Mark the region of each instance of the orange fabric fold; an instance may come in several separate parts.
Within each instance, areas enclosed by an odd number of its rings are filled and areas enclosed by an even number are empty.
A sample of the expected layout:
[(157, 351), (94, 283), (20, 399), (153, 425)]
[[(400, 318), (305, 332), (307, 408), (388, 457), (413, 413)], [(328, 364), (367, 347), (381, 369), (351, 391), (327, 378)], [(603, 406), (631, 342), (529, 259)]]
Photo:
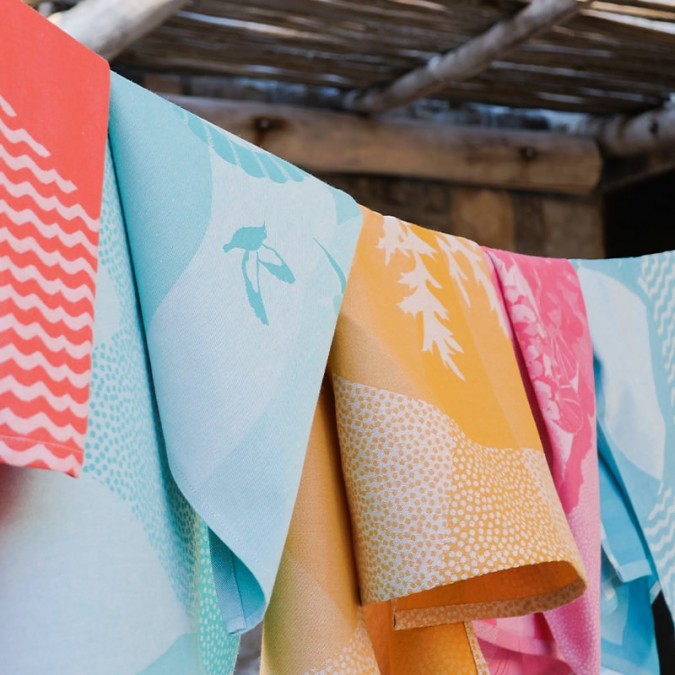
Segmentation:
[[(322, 394), (282, 566), (265, 624), (264, 673), (340, 673), (336, 659), (360, 658), (365, 667), (347, 672), (418, 673), (487, 673), (470, 620), (509, 616), (545, 610), (575, 600), (585, 589), (583, 566), (554, 488), (511, 345), (508, 328), (480, 247), (466, 240), (426, 230), (364, 209), (364, 222), (341, 311), (329, 363), (334, 405)], [(316, 471), (318, 456), (331, 471)]]

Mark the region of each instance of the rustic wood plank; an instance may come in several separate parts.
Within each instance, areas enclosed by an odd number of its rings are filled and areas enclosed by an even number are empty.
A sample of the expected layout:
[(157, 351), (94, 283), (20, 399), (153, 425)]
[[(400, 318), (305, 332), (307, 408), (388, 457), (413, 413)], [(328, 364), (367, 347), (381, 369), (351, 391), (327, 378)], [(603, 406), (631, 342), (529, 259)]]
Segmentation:
[(396, 108), (436, 92), (450, 83), (468, 79), (483, 71), (497, 58), (502, 56), (526, 40), (575, 15), (584, 4), (578, 0), (533, 0), (525, 8), (512, 17), (496, 24), (485, 32), (452, 51), (435, 57), (423, 66), (414, 70), (384, 86), (350, 93), (345, 101), (345, 107), (359, 112), (376, 113)]
[(452, 206), (452, 233), (472, 240), (482, 245), (505, 250), (514, 250), (516, 245), (515, 238), (515, 214), (511, 196), (506, 190), (498, 190), (463, 188), (456, 188), (453, 193)]
[(582, 200), (546, 197), (542, 201), (542, 207), (545, 235), (545, 244), (543, 254), (547, 256), (566, 258), (602, 258), (604, 254), (603, 227), (602, 210), (599, 198), (592, 200)]
[(466, 127), (454, 127), (426, 122), (402, 120), (373, 120), (350, 115), (297, 107), (180, 96), (166, 96), (172, 101), (210, 121), (314, 172), (365, 173), (435, 179), (464, 184), (582, 194), (594, 189), (599, 179), (602, 161), (592, 139), (543, 132), (507, 131)]

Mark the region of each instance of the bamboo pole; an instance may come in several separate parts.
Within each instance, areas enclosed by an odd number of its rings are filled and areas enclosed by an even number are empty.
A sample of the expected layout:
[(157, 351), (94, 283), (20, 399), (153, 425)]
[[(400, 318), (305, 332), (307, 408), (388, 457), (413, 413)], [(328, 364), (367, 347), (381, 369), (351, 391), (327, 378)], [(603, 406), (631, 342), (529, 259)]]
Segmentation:
[(187, 0), (84, 0), (65, 12), (54, 13), (48, 18), (71, 36), (108, 60), (112, 59), (130, 44), (158, 26), (188, 2)]
[(349, 110), (367, 113), (379, 113), (401, 106), (439, 91), (450, 83), (468, 79), (486, 70), (492, 62), (532, 37), (574, 16), (585, 4), (584, 0), (533, 0), (525, 8), (510, 18), (496, 24), (485, 32), (446, 54), (435, 56), (423, 66), (413, 70), (388, 84), (350, 92), (345, 98), (344, 107)]

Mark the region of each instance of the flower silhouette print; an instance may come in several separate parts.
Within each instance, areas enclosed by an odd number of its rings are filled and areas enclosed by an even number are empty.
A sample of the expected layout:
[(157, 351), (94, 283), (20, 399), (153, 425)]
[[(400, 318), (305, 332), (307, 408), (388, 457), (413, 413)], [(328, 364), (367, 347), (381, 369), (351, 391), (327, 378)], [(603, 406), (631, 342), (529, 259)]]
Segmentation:
[(267, 236), (266, 224), (258, 227), (243, 227), (236, 231), (230, 241), (222, 247), (225, 253), (238, 249), (244, 251), (241, 265), (248, 301), (258, 319), (265, 325), (270, 325), (262, 295), (260, 283), (260, 270), (261, 266), (279, 280), (292, 285), (295, 281), (293, 273), (277, 251), (264, 243)]

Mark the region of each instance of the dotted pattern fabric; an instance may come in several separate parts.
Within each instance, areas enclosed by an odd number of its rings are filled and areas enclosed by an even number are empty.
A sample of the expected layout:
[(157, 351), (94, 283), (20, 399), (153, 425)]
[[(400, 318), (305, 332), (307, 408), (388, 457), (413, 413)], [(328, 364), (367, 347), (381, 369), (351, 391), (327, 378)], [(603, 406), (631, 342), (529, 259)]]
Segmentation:
[[(570, 543), (565, 518), (549, 477), (545, 458), (539, 450), (485, 448), (466, 437), (455, 422), (431, 405), (403, 395), (355, 383), (334, 375), (333, 379), (344, 474), (354, 528), (356, 556), (363, 601), (367, 603), (393, 599), (494, 572), (551, 561), (571, 560), (582, 570), (576, 550)], [(539, 602), (514, 600), (503, 603), (489, 603), (494, 614), (527, 612)], [(509, 581), (516, 599), (527, 592), (517, 587), (518, 576)]]
[(104, 303), (97, 313), (91, 387), (90, 414), (84, 470), (127, 503), (147, 534), (178, 598), (198, 635), (200, 654), (194, 673), (220, 675), (233, 671), (239, 639), (226, 633), (217, 600), (212, 572), (207, 528), (187, 502), (171, 477), (161, 435), (145, 351), (142, 327), (112, 163), (107, 156), (99, 250), (99, 302)]

